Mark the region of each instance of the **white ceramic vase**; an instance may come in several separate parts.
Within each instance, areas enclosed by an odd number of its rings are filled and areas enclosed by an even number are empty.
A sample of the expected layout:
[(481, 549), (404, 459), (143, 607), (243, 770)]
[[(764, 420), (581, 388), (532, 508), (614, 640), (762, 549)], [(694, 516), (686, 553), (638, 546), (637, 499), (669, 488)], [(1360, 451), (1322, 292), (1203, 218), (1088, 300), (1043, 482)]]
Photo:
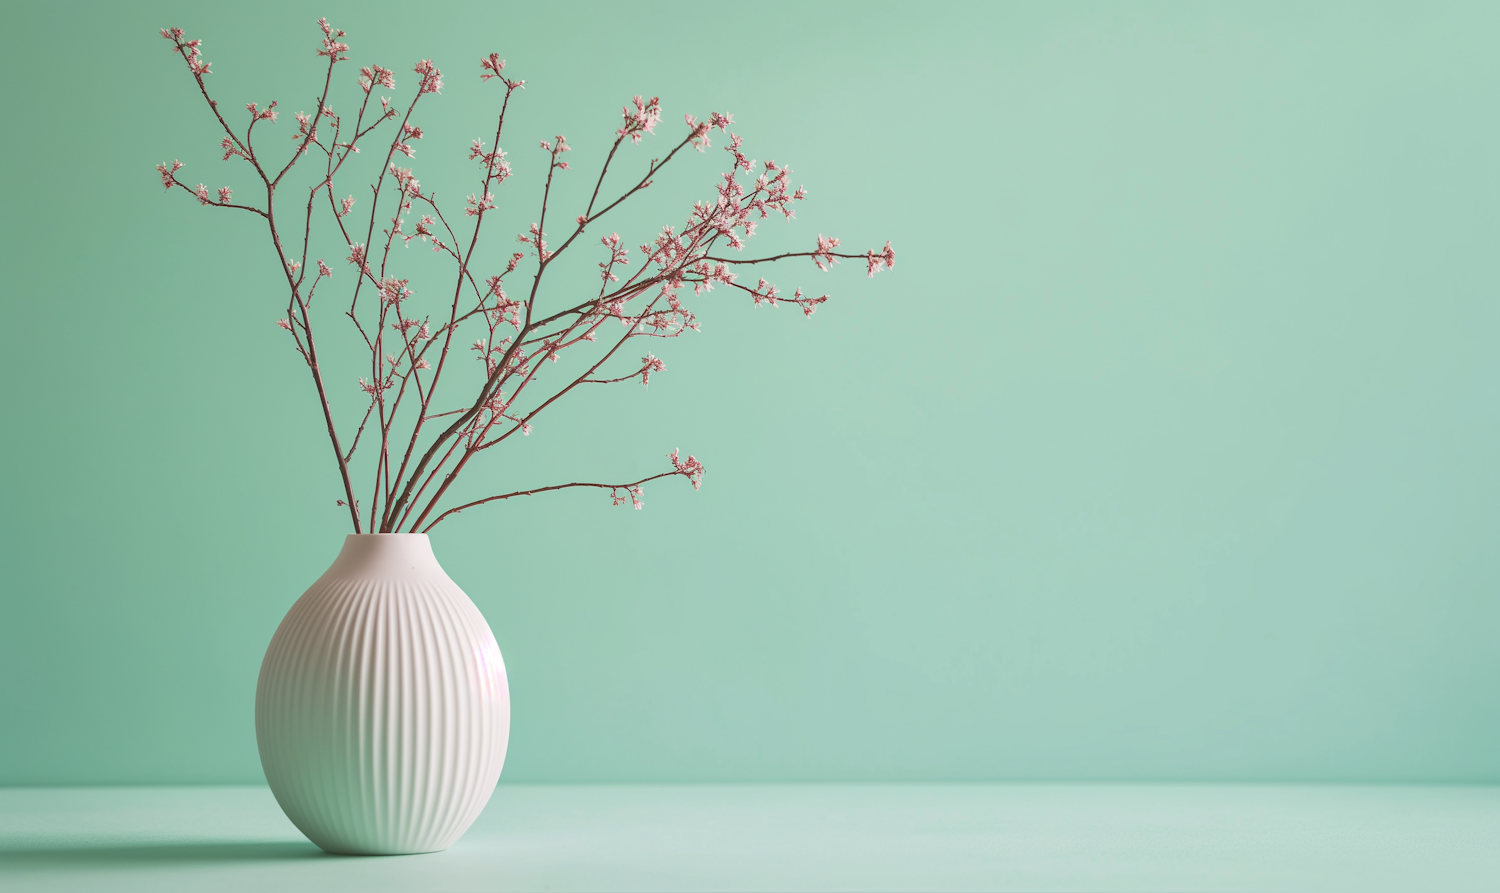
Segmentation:
[(337, 559), (292, 607), (275, 632), (262, 664), (256, 694), (256, 731), (262, 765), (270, 787), (287, 816), (310, 840), (328, 852), (348, 854), (401, 854), (440, 851), (454, 843), (480, 814), (498, 781), (506, 752), (510, 714), (507, 679), (498, 645), (481, 612), (439, 566), (425, 534), (349, 534)]

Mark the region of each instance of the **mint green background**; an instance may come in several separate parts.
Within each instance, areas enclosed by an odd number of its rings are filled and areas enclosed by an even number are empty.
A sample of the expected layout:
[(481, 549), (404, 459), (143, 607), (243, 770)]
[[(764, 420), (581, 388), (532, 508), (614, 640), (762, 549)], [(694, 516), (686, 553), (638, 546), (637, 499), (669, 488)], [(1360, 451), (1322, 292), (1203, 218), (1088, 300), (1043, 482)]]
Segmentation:
[[(790, 227), (767, 221), (757, 247), (808, 246), (820, 231), (857, 246), (896, 243), (899, 267), (871, 282), (852, 264), (825, 275), (799, 264), (776, 277), (835, 295), (811, 322), (713, 294), (700, 301), (705, 331), (662, 347), (669, 370), (651, 384), (579, 399), (469, 481), (470, 491), (656, 470), (678, 445), (708, 463), (703, 492), (656, 484), (638, 513), (586, 492), (465, 514), (433, 537), (440, 560), (488, 616), (507, 659), (515, 705), (509, 781), (1218, 779), (1237, 780), (1500, 781), (1500, 351), (1500, 116), (1500, 8), (1490, 4), (555, 5), (335, 3), (91, 4), (5, 11), (6, 121), (3, 593), (0, 603), (0, 784), (256, 782), (261, 779), (251, 723), (255, 673), (276, 622), (337, 551), (346, 523), (305, 375), (272, 324), (283, 302), (262, 230), (161, 191), (152, 165), (180, 156), (186, 178), (249, 189), (244, 172), (219, 162), (209, 119), (155, 29), (175, 23), (204, 38), (222, 103), (279, 98), (286, 115), (312, 104), (315, 17), (349, 30), (355, 62), (391, 64), (409, 90), (412, 61), (435, 58), (449, 85), (424, 114), (417, 173), (450, 199), (470, 189), (465, 151), (494, 97), (474, 79), (478, 57), (495, 48), (527, 82), (507, 145), (519, 171), (505, 233), (533, 219), (536, 139), (564, 132), (587, 171), (631, 93), (661, 94), (670, 133), (684, 111), (731, 110), (755, 157), (789, 161), (811, 195)], [(621, 232), (634, 244), (709, 190), (719, 158), (694, 158)]]

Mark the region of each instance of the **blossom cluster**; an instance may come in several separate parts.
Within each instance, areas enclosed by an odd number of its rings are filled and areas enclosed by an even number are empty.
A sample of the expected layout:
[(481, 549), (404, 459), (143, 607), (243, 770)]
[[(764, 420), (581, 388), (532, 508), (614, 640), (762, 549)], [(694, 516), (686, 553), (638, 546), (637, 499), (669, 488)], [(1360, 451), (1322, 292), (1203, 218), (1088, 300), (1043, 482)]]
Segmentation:
[(202, 77), (211, 73), (210, 68), (211, 63), (201, 60), (201, 39), (186, 40), (183, 29), (174, 27), (159, 30), (161, 37), (173, 41), (175, 50), (184, 57), (192, 74), (201, 81)]
[(661, 119), (661, 114), (659, 97), (653, 97), (648, 101), (643, 101), (641, 96), (635, 95), (632, 100), (634, 108), (627, 106), (623, 107), (624, 126), (617, 131), (617, 136), (630, 139), (633, 144), (639, 144), (644, 135), (654, 133), (654, 129)]

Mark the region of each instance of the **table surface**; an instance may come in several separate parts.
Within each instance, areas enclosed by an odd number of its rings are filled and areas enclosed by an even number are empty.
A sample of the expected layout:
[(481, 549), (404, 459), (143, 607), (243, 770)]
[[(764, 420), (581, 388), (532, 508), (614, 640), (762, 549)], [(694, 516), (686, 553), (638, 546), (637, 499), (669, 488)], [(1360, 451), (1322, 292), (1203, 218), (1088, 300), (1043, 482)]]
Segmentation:
[(1500, 891), (1500, 786), (1090, 785), (504, 785), (469, 832), (446, 853), (392, 857), (327, 856), (299, 835), (264, 787), (0, 788), (0, 890), (431, 891), (592, 890), (1127, 891)]

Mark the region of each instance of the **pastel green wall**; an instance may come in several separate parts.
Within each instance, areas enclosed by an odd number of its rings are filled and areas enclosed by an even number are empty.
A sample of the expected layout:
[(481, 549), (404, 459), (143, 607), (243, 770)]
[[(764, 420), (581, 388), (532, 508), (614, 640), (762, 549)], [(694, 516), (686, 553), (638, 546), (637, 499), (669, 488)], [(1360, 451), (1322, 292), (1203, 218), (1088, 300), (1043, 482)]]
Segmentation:
[[(766, 222), (762, 246), (807, 245), (821, 232), (858, 246), (895, 242), (900, 265), (871, 282), (852, 264), (825, 275), (801, 265), (776, 277), (835, 295), (812, 321), (710, 295), (702, 334), (663, 346), (667, 374), (563, 410), (471, 483), (472, 490), (654, 469), (679, 445), (708, 462), (704, 490), (654, 485), (643, 512), (612, 510), (599, 494), (572, 494), (464, 515), (434, 537), (440, 560), (487, 614), (507, 657), (515, 706), (508, 780), (1280, 779), (1500, 781), (1500, 270), (1500, 6), (1348, 4), (390, 4), (92, 3), (5, 11), (6, 161), (3, 600), (0, 612), (0, 784), (259, 781), (251, 711), (258, 661), (281, 615), (338, 550), (345, 524), (305, 376), (272, 323), (283, 302), (261, 230), (162, 192), (152, 165), (180, 156), (188, 179), (250, 187), (243, 173), (218, 161), (210, 123), (155, 28), (178, 23), (203, 39), (224, 102), (279, 99), (286, 113), (312, 104), (314, 19), (322, 13), (350, 32), (356, 64), (436, 59), (448, 78), (416, 160), (424, 182), (470, 190), (463, 153), (489, 110), (475, 61), (494, 48), (527, 83), (507, 147), (521, 172), (538, 167), (535, 139), (565, 133), (588, 169), (631, 93), (660, 94), (671, 131), (685, 111), (731, 110), (755, 157), (788, 161), (811, 195), (792, 226)], [(692, 158), (666, 204), (621, 229), (633, 244), (710, 190), (717, 158)], [(519, 181), (507, 226), (524, 227), (537, 193)]]

